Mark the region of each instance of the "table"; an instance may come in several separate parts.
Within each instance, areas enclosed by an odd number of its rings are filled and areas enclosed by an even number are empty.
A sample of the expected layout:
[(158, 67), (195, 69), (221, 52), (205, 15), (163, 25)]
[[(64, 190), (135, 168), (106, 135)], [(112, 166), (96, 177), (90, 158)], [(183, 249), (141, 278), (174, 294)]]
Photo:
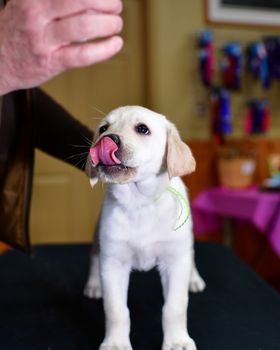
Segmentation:
[(262, 191), (256, 188), (233, 190), (218, 187), (216, 188), (210, 188), (201, 192), (192, 203), (192, 212), (194, 224), (194, 231), (196, 236), (222, 228), (223, 218), (232, 218), (246, 221), (252, 224), (262, 233), (266, 235), (269, 243), (278, 256), (280, 256), (280, 193), (275, 193)]
[[(33, 256), (29, 257), (15, 250), (11, 250), (0, 256), (0, 350), (97, 350), (104, 337), (104, 316), (102, 300), (89, 300), (83, 296), (83, 288), (86, 282), (89, 265), (90, 244), (89, 245), (57, 245), (37, 246), (33, 248)], [(274, 350), (279, 349), (280, 339), (280, 295), (236, 257), (232, 251), (221, 245), (198, 242), (195, 247), (197, 266), (207, 285), (203, 293), (190, 293), (188, 313), (188, 326), (190, 334), (196, 341), (198, 349), (207, 350)], [(133, 272), (131, 278), (128, 299), (128, 305), (131, 312), (131, 339), (134, 350), (160, 350), (162, 342), (162, 329), (161, 320), (163, 300), (160, 279), (156, 269), (148, 272)]]

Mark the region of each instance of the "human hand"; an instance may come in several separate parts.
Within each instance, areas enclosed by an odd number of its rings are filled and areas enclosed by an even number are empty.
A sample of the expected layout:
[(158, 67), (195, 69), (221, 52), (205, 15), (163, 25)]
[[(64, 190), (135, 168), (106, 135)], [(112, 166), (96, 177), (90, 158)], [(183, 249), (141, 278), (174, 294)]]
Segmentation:
[(86, 66), (105, 60), (113, 56), (121, 49), (123, 44), (122, 40), (118, 35), (122, 28), (122, 20), (120, 16), (122, 9), (122, 0), (15, 0), (11, 0), (0, 13), (0, 96), (11, 91), (37, 86), (68, 69)]

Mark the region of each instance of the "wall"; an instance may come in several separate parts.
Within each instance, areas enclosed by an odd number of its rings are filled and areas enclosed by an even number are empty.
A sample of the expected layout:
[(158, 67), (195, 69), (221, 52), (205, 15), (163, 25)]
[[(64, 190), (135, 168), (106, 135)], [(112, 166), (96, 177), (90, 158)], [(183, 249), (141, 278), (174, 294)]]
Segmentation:
[[(82, 122), (94, 129), (98, 124), (104, 113), (108, 113), (112, 109), (121, 105), (132, 104), (145, 104), (145, 78), (143, 40), (143, 5), (142, 0), (125, 0), (123, 13), (125, 24), (123, 34), (125, 45), (121, 53), (110, 60), (87, 68), (68, 71), (46, 83), (43, 87), (51, 96)], [(34, 187), (31, 215), (31, 239), (33, 243), (60, 242), (78, 242), (91, 240), (102, 202), (104, 188), (99, 184), (92, 191), (86, 176), (80, 171), (37, 150), (35, 166)], [(73, 154), (76, 158), (77, 163), (83, 161), (79, 155), (75, 155), (75, 150), (73, 146)]]
[[(258, 40), (265, 34), (279, 34), (279, 32), (257, 28), (244, 28), (207, 25), (204, 19), (204, 0), (177, 0), (173, 1), (165, 0), (147, 0), (148, 43), (150, 64), (149, 69), (149, 105), (167, 115), (176, 123), (185, 139), (193, 138), (205, 139), (209, 137), (207, 117), (205, 113), (199, 113), (207, 97), (207, 93), (200, 83), (197, 69), (198, 63), (197, 59), (196, 36), (201, 29), (212, 28), (214, 33), (216, 52), (225, 43), (229, 41), (240, 41), (243, 46), (252, 41)], [(280, 130), (280, 103), (279, 98), (280, 84), (276, 84), (272, 90), (267, 93), (262, 92), (257, 83), (250, 79), (246, 78), (242, 92), (232, 94), (234, 137), (243, 137), (243, 113), (244, 103), (248, 98), (266, 96), (270, 98), (273, 111), (273, 128), (268, 135), (272, 137), (277, 136)]]
[[(196, 35), (205, 26), (203, 0), (125, 0), (124, 20), (125, 26), (123, 33), (126, 45), (122, 53), (112, 60), (93, 67), (69, 72), (54, 79), (43, 87), (65, 107), (83, 122), (93, 127), (99, 122), (93, 118), (102, 115), (95, 108), (108, 112), (112, 108), (125, 104), (144, 104), (167, 115), (178, 127), (184, 139), (209, 139), (207, 115), (198, 114), (198, 107), (205, 102), (207, 95), (199, 80), (196, 41)], [(91, 192), (84, 174), (41, 153), (37, 153), (31, 228), (33, 242), (85, 241), (90, 239), (102, 200), (103, 189), (100, 187)], [(240, 40), (244, 43), (259, 39), (263, 34), (262, 29), (241, 29), (210, 26), (214, 31), (216, 45), (217, 49), (228, 40)], [(246, 98), (256, 96), (261, 93), (257, 85), (247, 79), (242, 94), (233, 94), (233, 104), (235, 136), (242, 136), (242, 109)], [(270, 136), (278, 135), (280, 128), (280, 103), (278, 103), (279, 85), (269, 93), (274, 111), (273, 126)]]

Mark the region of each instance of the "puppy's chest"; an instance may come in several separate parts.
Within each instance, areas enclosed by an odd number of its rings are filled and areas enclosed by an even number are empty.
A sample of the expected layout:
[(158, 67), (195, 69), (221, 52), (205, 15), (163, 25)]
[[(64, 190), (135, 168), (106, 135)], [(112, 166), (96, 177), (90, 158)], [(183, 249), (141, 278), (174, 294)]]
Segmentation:
[(157, 265), (158, 261), (161, 257), (164, 251), (165, 247), (172, 238), (173, 230), (172, 231), (174, 214), (169, 210), (164, 211), (157, 208), (143, 208), (139, 211), (135, 211), (129, 214), (127, 218), (129, 224), (127, 232), (127, 242), (131, 255), (131, 262), (132, 268), (139, 270), (148, 270)]
[(128, 225), (128, 237), (134, 242), (147, 240), (148, 241), (155, 240), (157, 241), (160, 236), (162, 238), (172, 230), (174, 219), (176, 216), (177, 209), (173, 206), (161, 205), (149, 205), (151, 206), (146, 206), (127, 211), (125, 214)]
[(116, 203), (112, 206), (107, 206), (104, 217), (106, 224), (101, 235), (107, 238), (103, 240), (103, 249), (112, 249), (114, 254), (128, 260), (132, 268), (140, 270), (147, 270), (155, 266), (159, 261), (170, 249), (172, 243), (178, 239), (178, 232), (174, 231), (178, 215), (178, 206), (173, 197), (166, 195), (148, 205), (141, 205), (132, 201), (130, 206), (117, 205)]
[(109, 240), (116, 240), (129, 242), (131, 244), (137, 246), (145, 245), (164, 240), (169, 240), (175, 225), (178, 212), (178, 207), (176, 202), (171, 196), (162, 196), (159, 200), (155, 200), (150, 203), (146, 204), (139, 203), (132, 198), (130, 202), (125, 205), (121, 203), (114, 203), (114, 205), (105, 205), (104, 220), (106, 224), (106, 229), (104, 233)]
[(158, 260), (159, 258), (157, 250), (157, 248), (155, 245), (151, 246), (137, 246), (133, 245), (131, 248), (131, 265), (133, 269), (146, 271), (152, 268), (158, 264)]

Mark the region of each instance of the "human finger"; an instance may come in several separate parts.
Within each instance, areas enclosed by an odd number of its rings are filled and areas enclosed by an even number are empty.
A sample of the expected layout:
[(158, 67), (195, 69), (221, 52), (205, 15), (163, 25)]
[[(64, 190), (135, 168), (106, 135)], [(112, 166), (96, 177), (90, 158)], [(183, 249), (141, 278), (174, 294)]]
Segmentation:
[(101, 38), (112, 36), (117, 34), (121, 31), (123, 24), (122, 20), (120, 16), (114, 15), (91, 13), (84, 13), (84, 14), (73, 16), (63, 19), (51, 22), (46, 30), (45, 39), (46, 43), (52, 46), (61, 46), (62, 44)]
[(63, 69), (75, 68), (87, 66), (109, 59), (120, 51), (123, 45), (123, 41), (121, 37), (117, 36), (107, 38), (97, 42), (91, 42), (82, 44), (72, 45), (62, 48), (61, 48), (54, 54), (56, 63), (59, 66), (63, 67)]
[(120, 14), (122, 10), (123, 5), (121, 0), (59, 0), (61, 1), (53, 0), (48, 0), (47, 6), (49, 15), (53, 18), (60, 18), (70, 16), (74, 14), (80, 13), (85, 11), (92, 10), (103, 13), (114, 14)]

